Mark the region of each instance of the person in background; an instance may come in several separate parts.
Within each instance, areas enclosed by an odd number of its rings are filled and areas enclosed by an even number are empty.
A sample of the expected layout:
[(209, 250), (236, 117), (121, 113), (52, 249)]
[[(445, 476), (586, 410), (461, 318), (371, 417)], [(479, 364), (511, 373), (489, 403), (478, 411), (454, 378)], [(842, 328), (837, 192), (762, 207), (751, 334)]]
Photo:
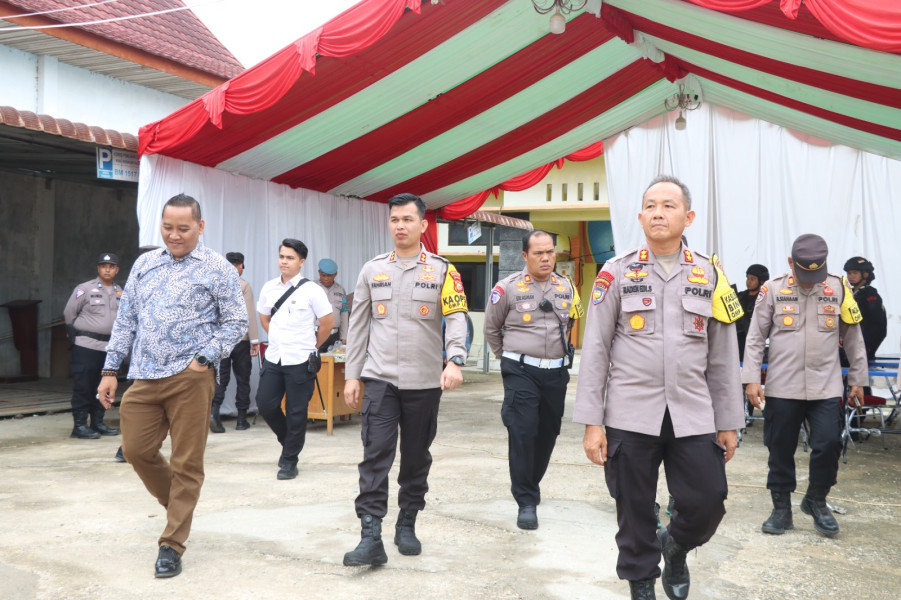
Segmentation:
[(874, 265), (864, 257), (857, 256), (847, 260), (844, 268), (856, 302), (860, 311), (862, 319), (860, 324), (864, 341), (868, 361), (873, 362), (876, 358), (876, 352), (887, 334), (887, 316), (883, 301), (876, 288), (872, 286), (875, 276)]
[[(228, 356), (222, 358), (220, 365), (219, 379), (213, 399), (210, 420), (210, 431), (214, 433), (224, 433), (225, 429), (221, 421), (220, 411), (230, 379), (230, 371), (234, 370), (236, 385), (235, 404), (237, 412), (236, 430), (245, 430), (251, 427), (246, 417), (250, 406), (250, 380), (252, 369), (252, 357), (258, 356), (260, 344), (253, 291), (249, 283), (242, 276), (240, 280), (241, 291), (247, 308), (249, 323), (248, 332), (241, 341), (237, 343)], [(244, 255), (239, 252), (228, 252), (225, 257), (237, 270), (240, 277), (244, 274)]]
[(746, 289), (737, 293), (738, 300), (744, 313), (742, 317), (736, 322), (736, 330), (738, 339), (739, 351), (739, 358), (743, 361), (745, 343), (753, 312), (755, 303), (761, 288), (765, 282), (769, 280), (769, 271), (763, 264), (751, 264), (746, 271)]
[(350, 308), (344, 287), (335, 281), (338, 270), (337, 263), (329, 258), (324, 258), (319, 261), (318, 267), (319, 279), (318, 283), (326, 293), (333, 308), (334, 326), (329, 336), (319, 348), (320, 353), (326, 352), (337, 340), (346, 345)]
[[(827, 537), (839, 533), (839, 526), (825, 501), (828, 493), (837, 480), (838, 462), (842, 448), (843, 410), (841, 400), (844, 391), (839, 356), (840, 340), (852, 361), (847, 380), (850, 387), (849, 401), (863, 403), (863, 387), (869, 382), (866, 354), (860, 327), (861, 316), (850, 289), (839, 276), (827, 272), (828, 247), (824, 239), (816, 234), (803, 234), (794, 241), (788, 263), (791, 271), (772, 279), (759, 295), (748, 335), (742, 378), (747, 398), (757, 408), (764, 408), (764, 442), (769, 451), (767, 487), (771, 492), (773, 511), (761, 528), (764, 533), (778, 535), (794, 528), (790, 497), (797, 484), (795, 457), (802, 422), (809, 426), (808, 444), (810, 448), (808, 489), (801, 501), (801, 511), (812, 516), (815, 529)], [(766, 397), (760, 383), (764, 348), (769, 338)]]
[(118, 310), (122, 289), (113, 281), (120, 270), (118, 255), (111, 253), (102, 253), (97, 260), (97, 276), (76, 286), (67, 303), (63, 313), (70, 344), (70, 369), (73, 380), (73, 393), (71, 402), (74, 425), (70, 438), (96, 439), (102, 436), (119, 436), (120, 430), (109, 427), (103, 422), (105, 410), (96, 396), (96, 390), (100, 382), (101, 372), (106, 356), (106, 348)]
[[(248, 317), (241, 293), (237, 270), (222, 257), (199, 242), (205, 227), (198, 201), (182, 193), (166, 201), (161, 216), (161, 234), (167, 249), (143, 253), (134, 264), (124, 290), (110, 340), (97, 396), (106, 409), (114, 401), (119, 369), (128, 353), (132, 354), (128, 375), (134, 382), (121, 398), (120, 417), (124, 455), (149, 491), (166, 510), (166, 525), (158, 541), (155, 578), (168, 578), (180, 575), (185, 547), (204, 477), (204, 453), (209, 430), (208, 425), (218, 363), (247, 332)], [(168, 434), (172, 443), (170, 461), (159, 450)]]

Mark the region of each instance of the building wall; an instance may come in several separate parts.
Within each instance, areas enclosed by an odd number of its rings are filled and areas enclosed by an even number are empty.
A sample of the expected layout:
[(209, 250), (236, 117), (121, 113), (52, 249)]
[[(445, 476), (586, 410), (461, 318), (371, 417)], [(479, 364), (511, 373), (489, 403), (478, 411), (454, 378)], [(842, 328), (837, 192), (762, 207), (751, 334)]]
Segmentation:
[(0, 45), (0, 105), (11, 106), (19, 110), (29, 111), (136, 135), (140, 127), (168, 115), (187, 103), (186, 99), (68, 65), (53, 57), (35, 55)]
[[(0, 304), (19, 299), (39, 299), (39, 376), (51, 376), (51, 324), (61, 318), (65, 304), (74, 286), (96, 275), (96, 257), (102, 252), (114, 252), (120, 255), (121, 269), (117, 280), (123, 284), (137, 254), (138, 228), (136, 214), (136, 190), (116, 189), (13, 174), (0, 171), (0, 298)], [(19, 356), (11, 337), (12, 326), (6, 309), (0, 309), (0, 376), (19, 375)]]

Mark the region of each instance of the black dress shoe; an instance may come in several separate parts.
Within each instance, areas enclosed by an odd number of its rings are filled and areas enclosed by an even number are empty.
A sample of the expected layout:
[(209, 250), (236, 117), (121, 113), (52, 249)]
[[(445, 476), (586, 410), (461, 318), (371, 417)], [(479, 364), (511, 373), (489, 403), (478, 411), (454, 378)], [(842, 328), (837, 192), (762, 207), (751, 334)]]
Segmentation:
[(288, 480), (296, 478), (298, 474), (298, 470), (296, 464), (286, 464), (283, 466), (281, 466), (277, 474), (277, 480)]
[(182, 572), (181, 558), (180, 554), (172, 548), (166, 545), (160, 545), (158, 558), (155, 564), (155, 578), (168, 578), (176, 576)]
[(538, 520), (535, 506), (524, 506), (519, 508), (517, 521), (517, 525), (520, 529), (533, 530), (538, 528)]
[(76, 424), (73, 429), (70, 435), (71, 438), (86, 439), (100, 439), (100, 434), (86, 424), (82, 423), (83, 424)]
[(91, 428), (102, 436), (116, 436), (120, 434), (120, 430), (117, 428), (111, 428), (101, 421), (92, 424)]
[(116, 455), (114, 457), (115, 462), (124, 463), (126, 462), (126, 460), (123, 453), (122, 447), (120, 446), (117, 451)]

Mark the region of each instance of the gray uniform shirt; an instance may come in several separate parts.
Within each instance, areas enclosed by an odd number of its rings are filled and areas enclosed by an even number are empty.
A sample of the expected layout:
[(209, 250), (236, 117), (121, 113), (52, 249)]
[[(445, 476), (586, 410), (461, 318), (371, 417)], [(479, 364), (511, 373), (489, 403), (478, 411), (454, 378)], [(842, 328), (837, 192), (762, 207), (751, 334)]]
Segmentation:
[(850, 302), (855, 302), (839, 276), (829, 274), (825, 283), (806, 290), (795, 283), (790, 274), (786, 273), (765, 283), (758, 295), (747, 338), (742, 373), (742, 383), (760, 383), (761, 367), (766, 338), (770, 339), (766, 385), (766, 396), (803, 400), (819, 400), (842, 396), (843, 386), (839, 354), (840, 336), (851, 365), (848, 375), (849, 385), (869, 386), (868, 371), (865, 347), (859, 324), (845, 324), (841, 318), (841, 307), (846, 293)]
[(326, 293), (333, 308), (333, 315), (335, 325), (338, 329), (340, 340), (347, 340), (349, 324), (349, 307), (347, 303), (346, 292), (342, 285), (336, 282), (330, 287), (325, 287), (319, 280), (318, 284)]
[(421, 246), (420, 256), (414, 258), (405, 266), (395, 256), (395, 251), (377, 256), (363, 266), (356, 285), (347, 343), (345, 379), (374, 378), (386, 381), (401, 389), (429, 389), (439, 387), (443, 368), (442, 351), (442, 305), (457, 311), (446, 315), (445, 349), (448, 357), (461, 356), (465, 359), (467, 326), (465, 316), (466, 305), (463, 287), (458, 274), (451, 264), (443, 258), (428, 252)]
[(607, 261), (596, 280), (588, 310), (573, 419), (578, 423), (607, 426), (649, 435), (659, 436), (665, 412), (669, 410), (675, 435), (679, 437), (739, 429), (744, 426), (744, 417), (737, 340), (734, 323), (724, 323), (713, 318), (713, 302), (718, 275), (710, 260), (683, 247), (678, 262), (667, 276), (647, 247)]
[[(504, 350), (544, 359), (560, 359), (565, 353), (560, 331), (560, 321), (566, 324), (573, 309), (573, 290), (568, 280), (554, 272), (546, 282), (535, 281), (526, 268), (522, 272), (505, 277), (493, 289), (486, 308), (484, 328), (485, 338), (495, 355), (500, 356)], [(542, 312), (538, 306), (546, 298), (553, 306), (554, 312)]]
[(240, 282), (241, 291), (246, 305), (249, 321), (248, 332), (241, 340), (248, 340), (253, 344), (259, 343), (259, 319), (255, 307), (254, 295), (250, 284), (241, 277)]
[[(110, 335), (117, 313), (122, 290), (117, 284), (113, 284), (111, 291), (107, 291), (98, 277), (80, 284), (74, 289), (65, 307), (63, 314), (66, 324), (74, 327), (76, 331), (89, 332), (104, 335)], [(86, 348), (105, 352), (108, 342), (76, 334), (74, 344)]]

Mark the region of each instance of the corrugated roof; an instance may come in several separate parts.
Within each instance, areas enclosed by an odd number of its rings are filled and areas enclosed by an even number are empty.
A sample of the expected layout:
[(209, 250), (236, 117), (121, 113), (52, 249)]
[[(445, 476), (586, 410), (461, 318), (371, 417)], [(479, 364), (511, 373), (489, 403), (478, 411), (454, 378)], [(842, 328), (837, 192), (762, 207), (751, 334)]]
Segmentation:
[(0, 106), (0, 125), (6, 125), (59, 136), (84, 142), (134, 151), (137, 150), (138, 140), (135, 135), (102, 128), (97, 126), (90, 126), (83, 123), (74, 123), (65, 119), (58, 119), (48, 115), (41, 115), (28, 111), (21, 111), (8, 106)]
[[(204, 72), (228, 79), (243, 71), (243, 67), (237, 60), (190, 10), (181, 11), (113, 22), (75, 27), (92, 34)], [(142, 14), (186, 6), (181, 0), (121, 0), (111, 3), (92, 6), (82, 6), (88, 4), (96, 4), (95, 0), (4, 0), (5, 4), (19, 8), (23, 14), (66, 8), (74, 9), (46, 14), (41, 17), (57, 22), (71, 24)]]

